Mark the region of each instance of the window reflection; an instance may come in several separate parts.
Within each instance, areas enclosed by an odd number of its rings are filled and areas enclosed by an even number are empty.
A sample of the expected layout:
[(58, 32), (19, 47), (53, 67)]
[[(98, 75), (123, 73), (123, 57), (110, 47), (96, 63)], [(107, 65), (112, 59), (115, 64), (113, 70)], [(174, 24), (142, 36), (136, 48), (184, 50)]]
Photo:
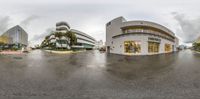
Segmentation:
[(124, 44), (125, 53), (141, 53), (141, 42), (137, 41), (125, 41)]
[(159, 46), (160, 44), (156, 42), (148, 42), (148, 52), (151, 53), (158, 53), (159, 51)]
[(172, 48), (171, 49), (171, 44), (165, 44), (165, 50), (166, 52), (170, 52)]

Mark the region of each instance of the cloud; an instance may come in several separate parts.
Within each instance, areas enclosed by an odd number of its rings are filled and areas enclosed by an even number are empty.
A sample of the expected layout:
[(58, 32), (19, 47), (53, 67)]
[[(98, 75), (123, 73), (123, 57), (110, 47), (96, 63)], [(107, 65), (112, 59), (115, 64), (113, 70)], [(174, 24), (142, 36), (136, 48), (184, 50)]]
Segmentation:
[(30, 16), (22, 21), (21, 20), (20, 26), (27, 28), (27, 26), (29, 26), (31, 22), (31, 21), (35, 20), (39, 18), (38, 16), (33, 15), (31, 16)]
[(43, 40), (45, 37), (46, 36), (51, 33), (51, 32), (55, 30), (55, 28), (50, 28), (46, 29), (47, 30), (43, 33), (38, 35), (34, 35), (32, 39), (30, 40), (32, 41), (36, 41)]
[[(47, 28), (51, 27), (55, 27), (55, 23), (59, 21), (65, 21), (69, 23), (71, 27), (84, 32), (94, 37), (98, 40), (101, 39), (105, 40), (105, 23), (106, 23), (116, 17), (120, 16), (124, 16), (128, 20), (143, 20), (152, 21), (163, 25), (169, 27), (174, 31), (176, 31), (177, 27), (176, 24), (177, 20), (173, 20), (176, 14), (172, 19), (171, 12), (178, 12), (193, 16), (198, 16), (200, 14), (198, 13), (200, 9), (199, 5), (200, 1), (198, 0), (184, 0), (184, 2), (180, 0), (165, 0), (167, 1), (159, 0), (125, 0), (122, 3), (121, 0), (102, 0), (98, 1), (90, 0), (84, 0), (84, 3), (80, 0), (21, 0), (16, 0), (18, 1), (10, 0), (0, 0), (0, 16), (8, 16), (12, 19), (12, 23), (14, 23), (9, 25), (12, 26), (17, 24), (21, 25), (26, 30), (29, 35), (30, 41), (33, 37), (35, 39), (40, 38), (41, 33), (43, 33)], [(180, 32), (176, 33), (182, 40), (183, 37), (184, 43), (191, 40), (187, 38), (193, 38), (193, 36), (187, 36), (189, 35), (182, 25), (178, 26)], [(185, 20), (186, 18), (182, 18)]]
[(0, 34), (1, 34), (7, 30), (8, 28), (9, 23), (10, 19), (9, 16), (4, 16), (6, 17), (0, 17)]
[(181, 14), (176, 12), (173, 12), (172, 15), (173, 15), (175, 20), (177, 21), (180, 26), (180, 29), (177, 30), (178, 37), (179, 36), (182, 38), (183, 42), (187, 43), (191, 43), (197, 39), (200, 35), (200, 17), (193, 19), (188, 18), (190, 17), (185, 16), (185, 14)]

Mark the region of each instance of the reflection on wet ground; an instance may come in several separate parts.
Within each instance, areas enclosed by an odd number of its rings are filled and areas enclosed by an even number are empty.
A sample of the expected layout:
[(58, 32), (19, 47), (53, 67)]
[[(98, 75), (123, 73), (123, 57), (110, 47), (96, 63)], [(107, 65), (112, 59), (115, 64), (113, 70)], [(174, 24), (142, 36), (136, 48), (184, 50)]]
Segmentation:
[(56, 99), (54, 98), (63, 99), (61, 98), (77, 99), (131, 99), (135, 98), (140, 99), (156, 99), (165, 98), (169, 99), (173, 98), (178, 99), (196, 99), (200, 97), (200, 54), (195, 53), (189, 50), (187, 50), (175, 53), (158, 55), (150, 56), (124, 56), (111, 54), (101, 53), (97, 51), (90, 51), (78, 53), (63, 55), (54, 54), (46, 52), (40, 50), (36, 50), (28, 54), (20, 55), (0, 55), (0, 97), (15, 97), (15, 99), (39, 98), (44, 99)]

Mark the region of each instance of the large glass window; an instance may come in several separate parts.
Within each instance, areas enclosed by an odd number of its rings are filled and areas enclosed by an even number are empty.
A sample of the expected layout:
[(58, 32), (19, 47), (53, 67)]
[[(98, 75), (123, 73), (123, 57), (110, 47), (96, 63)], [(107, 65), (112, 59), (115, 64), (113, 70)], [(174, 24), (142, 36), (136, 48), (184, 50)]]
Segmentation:
[(124, 44), (125, 53), (141, 53), (141, 42), (139, 41), (125, 41)]
[(159, 45), (161, 45), (157, 42), (148, 42), (148, 52), (151, 53), (158, 53), (159, 51)]
[(172, 47), (171, 49), (171, 44), (165, 44), (165, 51), (167, 52), (171, 51)]

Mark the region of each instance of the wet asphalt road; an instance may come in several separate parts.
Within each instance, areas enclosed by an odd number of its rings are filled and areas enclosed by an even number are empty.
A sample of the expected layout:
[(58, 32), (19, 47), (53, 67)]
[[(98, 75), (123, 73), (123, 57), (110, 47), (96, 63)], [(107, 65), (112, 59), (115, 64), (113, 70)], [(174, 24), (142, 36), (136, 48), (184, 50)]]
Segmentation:
[(133, 57), (101, 53), (97, 51), (90, 51), (73, 54), (61, 55), (53, 54), (39, 50), (37, 50), (25, 55), (0, 55), (0, 99), (73, 99), (200, 99), (200, 54), (187, 50), (175, 53), (150, 56), (135, 56)]

